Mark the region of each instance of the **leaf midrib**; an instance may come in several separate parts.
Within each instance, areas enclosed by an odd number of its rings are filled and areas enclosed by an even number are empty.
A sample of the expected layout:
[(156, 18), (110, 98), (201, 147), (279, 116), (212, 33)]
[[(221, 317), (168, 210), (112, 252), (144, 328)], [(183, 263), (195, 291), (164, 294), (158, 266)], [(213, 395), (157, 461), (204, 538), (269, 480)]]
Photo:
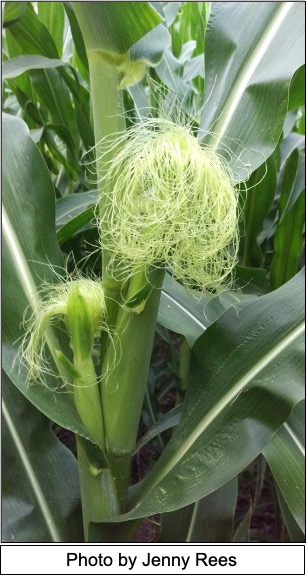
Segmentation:
[(21, 286), (34, 312), (38, 311), (40, 303), (38, 292), (32, 276), (29, 270), (23, 251), (20, 246), (18, 238), (17, 238), (5, 208), (3, 206), (2, 215), (2, 221), (4, 236), (6, 239), (9, 251), (11, 255), (15, 269), (21, 284)]
[(237, 109), (238, 104), (242, 98), (248, 84), (264, 56), (268, 48), (274, 39), (292, 6), (294, 2), (282, 2), (270, 24), (264, 33), (260, 38), (250, 56), (246, 61), (233, 88), (226, 99), (224, 108), (214, 128), (214, 132), (209, 139), (210, 144), (215, 150), (218, 149), (220, 143)]
[[(226, 394), (221, 398), (217, 404), (213, 406), (197, 424), (169, 461), (163, 470), (159, 472), (149, 487), (146, 491), (146, 496), (166, 477), (181, 460), (197, 440), (225, 408), (233, 402), (250, 382), (268, 365), (287, 348), (304, 332), (305, 326), (304, 321), (298, 325), (289, 333), (276, 345), (254, 364), (252, 368), (230, 387)], [(139, 499), (134, 509), (140, 504)], [(142, 492), (140, 488), (140, 496)]]
[[(13, 267), (14, 267), (22, 289), (34, 313), (38, 313), (41, 307), (41, 302), (38, 290), (30, 271), (25, 256), (5, 208), (3, 206), (2, 213), (2, 220), (4, 236), (6, 239), (8, 250), (11, 256)], [(50, 325), (45, 332), (46, 341), (57, 368), (60, 374), (69, 381), (71, 381), (63, 365), (59, 362), (55, 356), (55, 351), (58, 347), (58, 343), (54, 331)]]
[(17, 451), (19, 457), (31, 487), (31, 489), (36, 499), (47, 529), (53, 542), (64, 542), (61, 536), (48, 505), (48, 502), (43, 492), (39, 482), (33, 469), (27, 453), (23, 445), (22, 441), (11, 417), (8, 409), (4, 401), (2, 403), (3, 416)]
[(295, 445), (299, 452), (305, 457), (305, 451), (303, 443), (301, 442), (292, 429), (288, 423), (289, 422), (285, 422), (283, 425), (283, 426), (288, 433), (292, 441)]

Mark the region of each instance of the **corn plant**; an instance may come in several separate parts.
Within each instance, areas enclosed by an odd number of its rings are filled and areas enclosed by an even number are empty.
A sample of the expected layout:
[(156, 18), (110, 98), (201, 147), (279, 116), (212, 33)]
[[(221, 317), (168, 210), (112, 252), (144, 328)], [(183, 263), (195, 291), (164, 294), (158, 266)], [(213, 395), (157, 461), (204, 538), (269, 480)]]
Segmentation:
[[(13, 542), (125, 542), (133, 540), (144, 520), (156, 519), (160, 542), (226, 542), (251, 540), (251, 520), (262, 492), (265, 472), (269, 476), (282, 526), (274, 540), (302, 541), (304, 528), (303, 389), (304, 276), (303, 271), (304, 191), (304, 6), (302, 2), (152, 2), (6, 2), (3, 15), (3, 241), (3, 421), (3, 540)], [(152, 355), (158, 336), (169, 344), (173, 358), (162, 371), (167, 390), (173, 377), (174, 403), (161, 413), (161, 374)], [(243, 480), (248, 477), (254, 484), (248, 508), (236, 516)], [(149, 445), (155, 452), (155, 460), (135, 479), (135, 461)], [(70, 449), (55, 435), (64, 431), (76, 438)]]

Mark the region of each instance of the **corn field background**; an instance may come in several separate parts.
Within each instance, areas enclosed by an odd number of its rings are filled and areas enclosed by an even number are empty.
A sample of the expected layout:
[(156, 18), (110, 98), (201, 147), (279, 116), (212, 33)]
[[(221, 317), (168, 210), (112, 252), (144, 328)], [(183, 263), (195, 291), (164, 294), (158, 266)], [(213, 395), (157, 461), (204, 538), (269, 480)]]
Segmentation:
[[(4, 542), (136, 542), (144, 524), (155, 523), (154, 542), (302, 542), (304, 538), (305, 493), (304, 430), (304, 330), (305, 124), (304, 2), (6, 2), (2, 4), (3, 212), (3, 342), (2, 537)], [(136, 126), (144, 118), (158, 117), (163, 112), (176, 112), (177, 122), (192, 127), (194, 138), (223, 156), (239, 192), (240, 238), (233, 285), (218, 295), (203, 293), (197, 286), (188, 292), (167, 266), (161, 292), (151, 292), (150, 276), (136, 294), (123, 299), (133, 326), (132, 339), (122, 338), (122, 359), (115, 372), (119, 385), (102, 404), (107, 433), (105, 447), (98, 442), (77, 409), (75, 399), (50, 376), (45, 384), (28, 385), (26, 366), (18, 364), (25, 314), (38, 308), (41, 283), (57, 283), (59, 273), (81, 271), (83, 276), (106, 280), (99, 244), (99, 163), (95, 146), (103, 136)], [(263, 486), (269, 486), (276, 522), (269, 536), (251, 527), (263, 501)], [(66, 358), (61, 358), (68, 370), (71, 354), (64, 321), (54, 332)], [(129, 437), (132, 442), (128, 453), (116, 455)], [(126, 477), (117, 476), (124, 461)], [(120, 380), (129, 384), (124, 396)], [(126, 479), (121, 490), (117, 484), (120, 478)], [(79, 446), (76, 458), (75, 435)], [(145, 310), (133, 312), (141, 304)]]

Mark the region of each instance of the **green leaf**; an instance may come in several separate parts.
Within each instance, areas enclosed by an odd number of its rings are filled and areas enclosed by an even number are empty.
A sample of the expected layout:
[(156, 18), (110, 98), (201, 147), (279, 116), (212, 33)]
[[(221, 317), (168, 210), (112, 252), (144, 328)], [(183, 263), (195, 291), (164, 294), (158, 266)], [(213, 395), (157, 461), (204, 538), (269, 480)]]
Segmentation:
[(286, 528), (290, 539), (290, 542), (294, 543), (305, 543), (305, 535), (302, 531), (293, 517), (286, 503), (283, 498), (283, 497), (278, 488), (277, 484), (275, 484), (275, 488), (278, 501)]
[(304, 533), (305, 529), (305, 421), (305, 409), (304, 402), (300, 401), (294, 408), (286, 422), (285, 422), (262, 451), (268, 463), (283, 499), (299, 527)]
[[(40, 102), (46, 109), (50, 117), (49, 121), (54, 124), (60, 124), (67, 127), (76, 149), (79, 147), (79, 135), (75, 112), (72, 106), (71, 100), (67, 85), (69, 81), (69, 75), (64, 67), (60, 67), (58, 70), (54, 68), (44, 69), (33, 69), (29, 72), (31, 80), (31, 87), (37, 95)], [(40, 20), (33, 10), (28, 6), (24, 15), (17, 23), (12, 26), (8, 32), (8, 42), (11, 36), (23, 54), (30, 55), (40, 55), (52, 59), (58, 59), (59, 55), (54, 41), (46, 26)]]
[(305, 181), (303, 177), (304, 173), (304, 157), (295, 149), (286, 162), (282, 182), (282, 188), (278, 211), (279, 218), (274, 239), (274, 254), (271, 267), (271, 285), (273, 289), (277, 288), (289, 280), (294, 276), (298, 269), (304, 243), (303, 236), (305, 217), (305, 197), (304, 193)]
[(250, 293), (250, 298), (252, 298), (251, 294), (252, 295), (259, 295), (266, 294), (269, 290), (269, 284), (267, 276), (267, 271), (262, 268), (250, 268), (242, 266), (237, 266), (235, 270), (235, 282), (237, 287), (244, 293)]
[(92, 2), (88, 4), (73, 2), (73, 6), (79, 22), (85, 42), (88, 51), (97, 50), (102, 50), (109, 53), (118, 54), (125, 54), (133, 44), (134, 44), (153, 28), (161, 22), (162, 18), (148, 2), (127, 2), (119, 4), (112, 4), (109, 2)]
[(134, 45), (132, 45), (129, 51), (129, 59), (136, 61), (142, 61), (151, 66), (156, 66), (160, 61), (164, 51), (168, 46), (170, 42), (169, 34), (166, 28), (163, 24), (160, 24), (139, 39)]
[(4, 12), (3, 23), (4, 28), (8, 27), (12, 25), (20, 18), (21, 18), (25, 11), (27, 6), (25, 2), (18, 2), (13, 1), (15, 2), (5, 2)]
[(166, 23), (168, 28), (170, 28), (176, 18), (179, 11), (181, 7), (182, 2), (165, 2), (163, 8), (163, 13), (165, 17)]
[(200, 76), (204, 79), (204, 57), (203, 55), (199, 55), (187, 61), (187, 62), (184, 67), (184, 76), (186, 81), (189, 81), (194, 79), (195, 77)]
[(299, 134), (304, 135), (305, 135), (306, 123), (306, 116), (304, 107), (302, 107), (299, 109), (298, 118), (296, 124), (295, 129)]
[[(75, 147), (71, 134), (65, 125), (57, 124), (46, 124), (44, 128), (43, 135), (45, 137), (47, 133), (55, 133), (62, 143), (67, 149), (69, 153), (65, 158), (65, 162), (67, 166), (77, 173), (79, 165), (78, 160), (76, 156)], [(56, 144), (56, 147), (59, 152), (59, 148)]]
[(280, 148), (281, 159), (280, 160), (281, 169), (283, 169), (286, 162), (292, 153), (295, 149), (301, 150), (305, 149), (305, 137), (297, 133), (290, 132), (287, 136), (282, 142)]
[[(56, 239), (54, 224), (54, 190), (48, 170), (38, 150), (30, 137), (26, 124), (20, 119), (3, 114), (3, 142), (5, 146), (3, 150), (3, 324), (3, 366), (10, 379), (26, 397), (41, 411), (56, 423), (85, 437), (91, 439), (89, 434), (84, 428), (74, 406), (68, 389), (61, 390), (50, 380), (50, 386), (36, 385), (26, 388), (26, 368), (18, 365), (18, 348), (22, 332), (22, 322), (26, 308), (37, 309), (39, 304), (38, 291), (43, 281), (57, 281), (51, 266), (61, 272), (62, 266), (62, 257)], [(50, 341), (57, 346), (59, 340), (50, 332)]]
[[(90, 521), (88, 529), (88, 543), (114, 543), (133, 542), (133, 537), (142, 519), (138, 519), (135, 521), (129, 521), (121, 523), (104, 523)], [(104, 485), (103, 481), (102, 485)]]
[[(73, 92), (73, 87), (70, 83), (70, 89), (73, 94), (75, 114), (80, 136), (86, 149), (91, 151), (95, 143), (93, 130), (90, 118), (90, 96), (88, 91), (82, 86), (76, 83), (77, 93)], [(65, 78), (67, 85), (69, 76), (67, 75)]]
[[(69, 133), (66, 128), (62, 125), (58, 124), (52, 125), (47, 124), (43, 129), (41, 136), (47, 147), (55, 160), (64, 167), (68, 174), (72, 178), (76, 178), (76, 162), (74, 158), (66, 154), (62, 146), (59, 146), (54, 137), (54, 132), (59, 133), (58, 132), (66, 134), (66, 137), (69, 143), (72, 143), (71, 137)], [(58, 169), (54, 169), (55, 173), (57, 173)]]
[(209, 494), (231, 479), (256, 458), (275, 432), (286, 419), (295, 403), (303, 397), (303, 383), (304, 359), (302, 354), (304, 325), (304, 273), (302, 272), (288, 283), (276, 291), (254, 300), (237, 312), (229, 309), (197, 340), (192, 349), (191, 381), (187, 392), (181, 421), (169, 443), (149, 474), (131, 497), (131, 511), (121, 518), (126, 519), (177, 509)]
[(56, 45), (59, 54), (61, 57), (63, 50), (64, 20), (64, 11), (63, 2), (50, 2), (40, 1), (37, 5), (38, 12), (38, 16), (40, 20), (45, 26), (48, 30)]
[(305, 105), (305, 64), (296, 71), (292, 78), (290, 87), (289, 92), (289, 99), (288, 110), (290, 111)]
[[(69, 91), (59, 71), (55, 69), (42, 69), (40, 70), (30, 70), (30, 76), (33, 87), (39, 98), (40, 103), (47, 109), (52, 125), (62, 125), (65, 129), (66, 133), (70, 132), (70, 141), (76, 151), (78, 144), (78, 130), (74, 111), (71, 102)], [(74, 154), (74, 149), (71, 153)]]
[(163, 55), (160, 64), (156, 68), (156, 72), (161, 80), (170, 90), (172, 92), (181, 99), (185, 106), (189, 101), (193, 92), (193, 88), (191, 82), (188, 82), (185, 75), (183, 75), (183, 70), (184, 68), (181, 62), (172, 54), (171, 50), (166, 50)]
[(168, 274), (166, 273), (161, 294), (158, 317), (158, 322), (165, 327), (175, 332), (185, 336), (191, 346), (196, 339), (206, 328), (209, 323), (205, 315), (205, 309), (210, 299), (190, 296), (183, 287)]
[(88, 63), (85, 46), (79, 25), (74, 11), (72, 7), (70, 2), (63, 2), (64, 7), (69, 21), (71, 32), (73, 38), (75, 51), (77, 56), (78, 67), (85, 81), (88, 83), (89, 78)]
[(94, 216), (95, 206), (91, 206), (86, 210), (79, 214), (73, 219), (69, 221), (69, 223), (59, 229), (57, 233), (57, 238), (60, 245), (64, 244), (67, 241), (78, 232), (91, 222)]
[(194, 504), (183, 508), (177, 511), (169, 513), (163, 513), (161, 516), (161, 534), (159, 540), (160, 543), (179, 543), (183, 542), (206, 543), (214, 543), (231, 542), (233, 529), (234, 513), (236, 508), (238, 487), (236, 477), (220, 488)]
[[(253, 295), (246, 296), (242, 293), (234, 292), (224, 292), (217, 297), (205, 296), (201, 293), (197, 291), (187, 292), (183, 286), (167, 273), (166, 273), (161, 294), (158, 317), (158, 322), (163, 326), (181, 335), (185, 336), (191, 347), (198, 337), (222, 314), (230, 307), (237, 309), (241, 301), (254, 299)], [(259, 285), (264, 289), (263, 271), (259, 269), (244, 269), (240, 268), (238, 272), (237, 278), (239, 286), (249, 286), (250, 291), (260, 294)]]
[(292, 183), (286, 206), (280, 219), (281, 223), (290, 210), (291, 210), (298, 199), (302, 193), (305, 189), (305, 155), (298, 152), (295, 156), (297, 163), (296, 173)]
[[(97, 190), (90, 190), (85, 192), (73, 194), (62, 198), (56, 201), (56, 225), (57, 229), (69, 224), (69, 222), (85, 212), (84, 211), (92, 207), (97, 204), (99, 198)], [(92, 212), (92, 216), (94, 215)]]
[(277, 145), (288, 106), (288, 96), (289, 86), (294, 73), (304, 62), (304, 3), (274, 2), (252, 3), (238, 2), (214, 3), (206, 31), (206, 65), (205, 74), (206, 82), (205, 101), (200, 124), (200, 139), (223, 154), (228, 159), (236, 181), (244, 180), (267, 159)]
[(4, 373), (2, 385), (3, 404), (2, 443), (3, 447), (2, 464), (2, 504), (3, 542), (83, 542), (79, 482), (77, 461), (69, 450), (62, 445), (51, 430), (50, 423), (16, 388)]
[(59, 55), (54, 41), (48, 30), (40, 20), (33, 10), (32, 10), (28, 4), (24, 15), (9, 29), (8, 33), (12, 35), (15, 40), (25, 54), (42, 55), (54, 59), (58, 59)]
[(196, 54), (203, 53), (204, 51), (204, 40), (206, 25), (211, 9), (211, 2), (205, 2), (201, 3), (185, 2), (182, 6), (179, 28), (179, 33), (184, 43), (185, 43), (191, 39), (197, 39), (197, 47)]
[(179, 423), (181, 417), (182, 411), (182, 404), (176, 405), (176, 407), (165, 414), (158, 420), (155, 423), (138, 442), (137, 446), (135, 451), (137, 451), (154, 438), (165, 431), (175, 426)]
[(168, 28), (173, 24), (181, 7), (181, 2), (177, 2), (171, 1), (173, 2), (167, 2), (163, 7), (163, 11)]
[(61, 198), (56, 201), (56, 218), (57, 238), (60, 245), (68, 240), (77, 232), (94, 218), (95, 210), (98, 200), (98, 192), (95, 190), (79, 194), (75, 194)]
[(176, 511), (163, 513), (160, 518), (160, 528), (159, 543), (179, 543), (188, 542), (187, 539), (192, 518), (193, 518), (195, 505), (191, 504)]
[(28, 55), (26, 56), (20, 56), (10, 60), (4, 62), (2, 69), (2, 78), (5, 79), (10, 78), (14, 78), (31, 69), (53, 68), (65, 65), (63, 61), (56, 59), (49, 59), (45, 57), (38, 55)]
[(242, 205), (244, 210), (243, 221), (243, 234), (240, 241), (240, 254), (242, 257), (242, 266), (262, 266), (264, 257), (259, 245), (257, 239), (263, 228), (264, 221), (272, 204), (276, 190), (277, 180), (277, 160), (274, 153), (269, 159), (256, 170), (253, 173), (246, 184), (246, 189), (242, 191), (241, 195)]
[(237, 478), (235, 477), (219, 488), (204, 498), (200, 499), (194, 506), (194, 513), (186, 543), (187, 542), (208, 542), (212, 543), (229, 542), (231, 541), (234, 523), (234, 516), (237, 500), (238, 489)]
[[(34, 101), (34, 92), (31, 85), (29, 73), (25, 72), (20, 76), (12, 81), (6, 81), (15, 94), (15, 87), (17, 87), (27, 95), (29, 100)], [(13, 36), (7, 30), (5, 34), (6, 40), (8, 53), (8, 57), (12, 60), (17, 57), (22, 56), (22, 51), (19, 45)]]
[(119, 5), (99, 2), (92, 2), (88, 6), (74, 1), (74, 8), (83, 37), (90, 63), (100, 57), (110, 64), (115, 66), (120, 77), (120, 87), (133, 85), (137, 83), (143, 78), (146, 65), (156, 66), (160, 60), (164, 50), (170, 44), (170, 38), (167, 29), (161, 24), (162, 18), (149, 3), (140, 1), (137, 5), (133, 2), (126, 2)]

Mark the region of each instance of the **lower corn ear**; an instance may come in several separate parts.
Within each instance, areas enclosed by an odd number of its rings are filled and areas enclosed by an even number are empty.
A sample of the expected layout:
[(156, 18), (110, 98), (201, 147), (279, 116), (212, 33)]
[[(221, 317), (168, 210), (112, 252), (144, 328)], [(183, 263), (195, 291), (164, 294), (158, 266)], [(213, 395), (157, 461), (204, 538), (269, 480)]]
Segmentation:
[[(91, 355), (95, 339), (99, 336), (102, 329), (107, 330), (106, 319), (106, 309), (103, 290), (101, 281), (87, 279), (79, 277), (74, 280), (63, 281), (56, 284), (44, 284), (42, 291), (42, 300), (37, 310), (24, 320), (25, 333), (19, 351), (21, 363), (27, 368), (27, 385), (37, 382), (46, 385), (46, 375), (51, 375), (59, 379), (59, 375), (52, 367), (46, 341), (46, 334), (50, 325), (57, 326), (61, 323), (65, 325), (71, 337), (71, 347), (78, 361)], [(52, 354), (56, 363), (63, 365), (73, 380), (78, 376), (78, 371), (72, 372), (73, 365), (60, 349), (55, 349)]]

